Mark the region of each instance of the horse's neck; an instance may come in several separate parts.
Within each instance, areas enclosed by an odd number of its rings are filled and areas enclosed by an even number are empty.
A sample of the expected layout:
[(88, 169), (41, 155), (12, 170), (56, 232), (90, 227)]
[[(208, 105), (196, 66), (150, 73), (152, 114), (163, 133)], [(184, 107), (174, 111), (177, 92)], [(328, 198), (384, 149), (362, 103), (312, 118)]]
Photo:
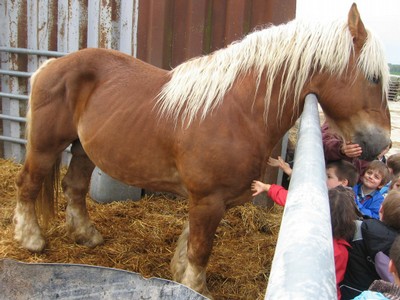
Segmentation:
[(257, 93), (256, 97), (257, 107), (262, 107), (267, 134), (276, 136), (278, 139), (284, 135), (292, 126), (294, 126), (296, 121), (299, 117), (303, 109), (304, 104), (303, 100), (305, 96), (301, 95), (298, 101), (295, 100), (295, 93), (293, 89), (289, 90), (287, 93), (283, 93), (281, 86), (282, 81), (281, 74), (279, 72), (274, 81), (270, 94), (268, 94), (268, 88), (266, 84), (266, 76), (264, 73), (260, 81), (260, 85), (257, 87)]

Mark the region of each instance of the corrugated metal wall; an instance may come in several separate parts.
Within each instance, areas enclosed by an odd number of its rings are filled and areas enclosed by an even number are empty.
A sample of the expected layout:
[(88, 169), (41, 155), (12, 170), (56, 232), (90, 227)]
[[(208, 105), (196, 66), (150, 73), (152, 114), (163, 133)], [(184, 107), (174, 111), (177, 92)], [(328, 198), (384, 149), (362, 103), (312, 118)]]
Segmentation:
[(0, 46), (4, 46), (69, 52), (88, 47), (114, 48), (133, 55), (160, 67), (169, 68), (195, 56), (205, 54), (223, 47), (245, 35), (255, 27), (271, 23), (277, 24), (289, 21), (295, 17), (296, 0), (101, 0), (0, 0)]
[(183, 0), (149, 0), (140, 2), (139, 9), (138, 36), (138, 48), (137, 57), (156, 65), (167, 69), (195, 56), (206, 54), (226, 46), (232, 42), (239, 39), (258, 26), (264, 26), (270, 23), (274, 24), (285, 23), (295, 17), (295, 0), (288, 0), (284, 1), (276, 0), (198, 0), (191, 1)]
[(239, 39), (258, 26), (287, 22), (295, 17), (296, 0), (0, 0), (0, 54), (1, 58), (0, 87), (1, 96), (0, 115), (0, 156), (22, 161), (24, 153), (21, 141), (11, 142), (9, 140), (23, 139), (24, 122), (17, 118), (24, 117), (26, 109), (26, 99), (8, 97), (3, 94), (28, 95), (28, 74), (16, 75), (6, 74), (8, 70), (27, 72), (34, 72), (47, 57), (43, 55), (30, 55), (11, 52), (9, 48), (21, 48), (47, 50), (67, 53), (88, 47), (112, 48), (130, 54), (161, 68), (169, 69), (194, 56), (203, 55), (224, 47), (233, 41)]

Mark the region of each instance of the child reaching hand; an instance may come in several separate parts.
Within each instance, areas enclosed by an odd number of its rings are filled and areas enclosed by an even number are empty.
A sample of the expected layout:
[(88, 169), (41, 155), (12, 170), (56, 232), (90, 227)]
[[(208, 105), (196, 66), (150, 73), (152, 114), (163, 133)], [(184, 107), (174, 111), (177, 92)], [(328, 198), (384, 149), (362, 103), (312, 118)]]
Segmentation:
[[(355, 166), (349, 162), (344, 160), (338, 160), (327, 164), (326, 168), (327, 182), (328, 189), (334, 188), (339, 185), (345, 186), (352, 187), (357, 184), (358, 176), (358, 172)], [(251, 196), (255, 196), (263, 192), (267, 192), (268, 196), (277, 204), (281, 206), (285, 206), (288, 192), (286, 189), (279, 185), (273, 184), (267, 184), (260, 181), (254, 180), (251, 186), (251, 190), (254, 192)], [(288, 172), (287, 168), (290, 168), (286, 166), (285, 172)]]

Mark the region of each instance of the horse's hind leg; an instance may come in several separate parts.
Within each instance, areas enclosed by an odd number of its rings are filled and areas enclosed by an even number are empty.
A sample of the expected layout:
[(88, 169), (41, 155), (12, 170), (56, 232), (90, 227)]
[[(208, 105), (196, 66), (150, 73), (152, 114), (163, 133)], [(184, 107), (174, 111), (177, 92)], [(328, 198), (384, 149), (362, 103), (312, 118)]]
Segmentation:
[(67, 229), (68, 233), (75, 242), (89, 247), (93, 247), (104, 242), (101, 235), (90, 221), (86, 206), (86, 196), (89, 189), (89, 185), (92, 172), (95, 166), (88, 157), (82, 147), (79, 141), (75, 141), (71, 147), (72, 158), (67, 173), (63, 179), (62, 186), (67, 201), (66, 216)]
[(216, 230), (226, 210), (216, 198), (214, 202), (211, 198), (207, 200), (203, 199), (207, 205), (203, 205), (191, 206), (189, 210), (189, 227), (187, 223), (178, 241), (178, 244), (173, 258), (171, 262), (171, 269), (174, 280), (183, 284), (212, 299), (212, 296), (207, 287), (206, 282), (206, 269), (213, 245), (213, 241)]
[[(43, 182), (46, 176), (50, 174), (56, 162), (57, 162), (58, 154), (52, 153), (45, 153), (37, 151), (27, 151), (26, 159), (24, 164), (16, 179), (17, 191), (17, 202), (13, 220), (15, 225), (14, 232), (14, 237), (24, 248), (34, 252), (40, 252), (44, 249), (45, 241), (41, 233), (36, 213), (35, 204), (38, 195), (41, 191)], [(52, 188), (50, 192), (54, 192)]]

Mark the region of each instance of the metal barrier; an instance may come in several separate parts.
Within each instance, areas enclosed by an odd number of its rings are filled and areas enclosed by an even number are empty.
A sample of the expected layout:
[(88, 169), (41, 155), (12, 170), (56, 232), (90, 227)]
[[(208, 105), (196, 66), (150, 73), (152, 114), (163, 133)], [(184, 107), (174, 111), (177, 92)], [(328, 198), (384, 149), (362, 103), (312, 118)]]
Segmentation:
[(391, 101), (399, 101), (400, 99), (400, 76), (396, 75), (391, 75), (390, 78), (388, 96), (388, 100)]
[(328, 194), (326, 183), (325, 165), (317, 101), (316, 95), (309, 94), (306, 98), (303, 113), (301, 117), (294, 162), (294, 166), (290, 184), (287, 202), (284, 211), (277, 244), (271, 270), (265, 299), (337, 299), (333, 249)]

